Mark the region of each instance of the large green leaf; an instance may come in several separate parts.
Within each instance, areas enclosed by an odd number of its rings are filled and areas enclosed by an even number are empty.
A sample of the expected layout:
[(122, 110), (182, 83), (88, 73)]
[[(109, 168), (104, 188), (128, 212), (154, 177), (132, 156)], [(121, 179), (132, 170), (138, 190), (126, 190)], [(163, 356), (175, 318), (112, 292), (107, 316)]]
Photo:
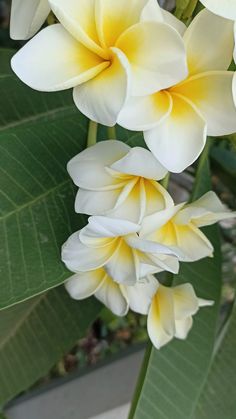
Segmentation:
[(209, 373), (207, 381), (201, 393), (201, 396), (193, 419), (235, 419), (236, 415), (236, 358), (235, 354), (236, 338), (236, 302), (233, 311), (226, 325), (222, 332), (222, 339), (214, 358)]
[(48, 371), (62, 356), (67, 351), (73, 346), (76, 340), (84, 336), (87, 329), (97, 316), (101, 307), (100, 303), (92, 298), (84, 301), (78, 302), (71, 299), (62, 286), (41, 295), (0, 312), (0, 405), (4, 404), (20, 392), (26, 389), (38, 379), (46, 375)]
[(49, 94), (36, 92), (22, 84), (11, 72), (9, 68), (10, 51), (1, 51), (0, 56), (0, 110), (0, 156), (1, 178), (0, 182), (1, 210), (0, 226), (2, 241), (0, 257), (1, 268), (0, 293), (0, 309), (8, 306), (49, 289), (62, 282), (69, 274), (60, 260), (60, 247), (70, 233), (81, 226), (82, 218), (74, 213), (74, 190), (66, 169), (66, 165), (69, 159), (84, 148), (86, 143), (87, 119), (80, 114), (73, 104), (70, 92), (54, 93)]
[[(129, 419), (191, 419), (206, 378), (213, 351), (218, 313), (221, 285), (221, 270), (220, 239), (216, 226), (207, 229), (206, 233), (213, 244), (215, 249), (214, 258), (209, 258), (193, 263), (182, 263), (180, 273), (174, 277), (173, 285), (189, 282), (193, 285), (198, 296), (209, 299), (213, 299), (215, 303), (214, 307), (201, 309), (194, 319), (194, 325), (186, 341), (175, 340), (159, 351), (154, 348), (148, 350), (140, 377)], [(204, 193), (208, 189), (210, 176), (208, 162), (206, 158), (200, 161), (196, 185), (194, 189), (194, 199), (198, 197), (200, 193)]]

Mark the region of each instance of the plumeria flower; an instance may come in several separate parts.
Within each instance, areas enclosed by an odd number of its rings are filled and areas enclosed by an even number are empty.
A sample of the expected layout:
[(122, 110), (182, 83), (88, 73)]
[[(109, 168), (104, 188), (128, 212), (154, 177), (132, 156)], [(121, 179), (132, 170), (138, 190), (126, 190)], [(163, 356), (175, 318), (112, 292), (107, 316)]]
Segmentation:
[(155, 158), (150, 151), (140, 147), (131, 148), (120, 141), (112, 140), (101, 142), (83, 151), (73, 158), (68, 164), (68, 171), (75, 184), (80, 187), (76, 197), (75, 206), (76, 212), (92, 215), (107, 215), (118, 218), (123, 218), (133, 222), (140, 223), (143, 217), (150, 214), (163, 209), (173, 202), (169, 194), (156, 180), (160, 180), (166, 175), (167, 171), (163, 167)]
[(201, 3), (208, 9), (212, 12), (220, 16), (236, 21), (236, 1), (234, 0), (201, 0)]
[(10, 27), (10, 35), (12, 39), (16, 39), (23, 40), (28, 39), (34, 35), (41, 27), (45, 21), (50, 12), (50, 8), (48, 0), (12, 0), (11, 12)]
[(65, 287), (72, 298), (78, 300), (84, 299), (93, 295), (114, 313), (115, 315), (122, 316), (126, 315), (129, 309), (130, 305), (141, 313), (145, 315), (148, 311), (151, 299), (156, 290), (157, 280), (152, 276), (142, 279), (132, 286), (117, 283), (109, 276), (103, 268), (82, 273), (77, 273), (67, 280)]
[(159, 89), (155, 94), (130, 98), (121, 112), (117, 122), (124, 127), (134, 130), (144, 130), (144, 137), (147, 145), (164, 167), (173, 172), (181, 172), (198, 158), (205, 144), (207, 135), (218, 136), (234, 133), (236, 129), (236, 109), (233, 96), (233, 90), (235, 86), (234, 72), (227, 71), (232, 60), (234, 44), (233, 27), (233, 22), (222, 18), (204, 9), (194, 19), (184, 33), (183, 38), (187, 54), (188, 64), (188, 77), (166, 89)]
[[(74, 88), (73, 93), (74, 102), (81, 112), (91, 119), (108, 126), (114, 125), (121, 110), (130, 94), (137, 95), (145, 95), (150, 94), (158, 90), (167, 88), (183, 79), (187, 73), (186, 56), (183, 41), (179, 33), (161, 18), (157, 21), (146, 20), (150, 0), (108, 0), (49, 0), (49, 5), (60, 23), (48, 27), (42, 30), (19, 51), (12, 59), (12, 68), (21, 80), (34, 89), (42, 91), (55, 91)], [(156, 1), (155, 6), (156, 14), (162, 16), (161, 10)]]
[(200, 227), (212, 225), (218, 221), (236, 216), (235, 212), (227, 211), (218, 198), (215, 193), (211, 191), (202, 196), (200, 199), (190, 204), (183, 203), (178, 205), (173, 205), (162, 211), (144, 218), (141, 230), (139, 234), (141, 238), (163, 244), (167, 246), (174, 246), (179, 248), (182, 253), (179, 257), (180, 260), (189, 262), (198, 260), (208, 256), (212, 256), (214, 250), (210, 242), (200, 229)]
[(165, 345), (175, 337), (179, 339), (186, 339), (193, 323), (192, 316), (196, 314), (200, 307), (209, 306), (213, 305), (213, 301), (206, 300), (197, 298), (194, 290), (191, 284), (188, 283), (170, 288), (159, 284), (157, 284), (157, 290), (154, 296), (153, 296), (148, 315), (147, 327), (149, 336), (154, 346), (158, 349)]
[(129, 285), (135, 284), (140, 278), (144, 277), (149, 273), (153, 273), (166, 270), (177, 273), (179, 268), (178, 260), (176, 256), (177, 250), (161, 245), (140, 239), (137, 234), (140, 229), (140, 225), (124, 220), (115, 219), (101, 216), (93, 216), (89, 218), (89, 223), (81, 230), (71, 235), (62, 248), (62, 259), (69, 270), (76, 273), (85, 272), (103, 267), (109, 276), (118, 283)]

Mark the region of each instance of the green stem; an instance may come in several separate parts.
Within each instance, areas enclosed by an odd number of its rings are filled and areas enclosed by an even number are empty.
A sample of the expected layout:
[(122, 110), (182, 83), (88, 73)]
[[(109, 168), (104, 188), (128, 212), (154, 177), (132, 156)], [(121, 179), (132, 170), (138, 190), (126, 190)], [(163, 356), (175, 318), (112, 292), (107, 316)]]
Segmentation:
[(87, 147), (88, 147), (92, 146), (96, 144), (97, 137), (97, 133), (98, 125), (97, 123), (91, 120), (89, 122), (88, 132), (87, 141)]
[(116, 130), (115, 126), (111, 126), (113, 127), (107, 127), (108, 140), (109, 139), (116, 139)]
[[(196, 174), (196, 177), (194, 178), (198, 179), (199, 178), (202, 171), (207, 169), (208, 170), (209, 170), (208, 159), (209, 153), (212, 143), (211, 138), (207, 138), (207, 141), (204, 149), (199, 158), (198, 163)], [(195, 181), (195, 182), (191, 196), (190, 202), (191, 201), (192, 202), (193, 201), (200, 197), (201, 193), (200, 187), (198, 182)]]
[(168, 172), (163, 180), (160, 182), (162, 186), (166, 189), (168, 188), (170, 177), (170, 173)]
[(147, 368), (149, 361), (152, 349), (152, 345), (150, 341), (149, 340), (144, 356), (143, 361), (139, 375), (135, 390), (131, 407), (129, 414), (128, 419), (133, 419), (134, 417), (137, 406), (143, 386), (144, 381), (146, 376)]
[(182, 20), (190, 19), (192, 16), (197, 5), (198, 1), (199, 0), (190, 0), (189, 4), (188, 5), (182, 15)]

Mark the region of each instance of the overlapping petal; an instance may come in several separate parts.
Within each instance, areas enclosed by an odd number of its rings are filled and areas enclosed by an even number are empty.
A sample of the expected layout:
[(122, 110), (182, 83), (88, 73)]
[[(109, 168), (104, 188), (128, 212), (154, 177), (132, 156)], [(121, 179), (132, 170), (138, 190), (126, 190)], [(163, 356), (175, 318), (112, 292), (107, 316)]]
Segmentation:
[(147, 21), (138, 23), (132, 26), (122, 33), (115, 45), (124, 52), (130, 63), (132, 70), (132, 94), (136, 96), (148, 95), (162, 89), (167, 88), (185, 78), (187, 74), (186, 56), (183, 41), (180, 35), (172, 28), (168, 24)]
[(207, 127), (206, 122), (194, 103), (183, 96), (172, 93), (173, 106), (172, 111), (168, 117), (163, 120), (154, 128), (144, 132), (144, 138), (147, 145), (154, 155), (161, 163), (165, 167), (172, 172), (180, 172), (193, 163), (197, 159), (204, 147), (206, 140)]
[(40, 28), (43, 24), (47, 17), (50, 11), (48, 0), (13, 0), (11, 8), (10, 27), (10, 35), (12, 39), (23, 40), (28, 39), (34, 35)]
[(108, 56), (100, 44), (97, 32), (95, 17), (95, 0), (67, 0), (65, 4), (64, 0), (49, 0), (52, 10), (66, 30), (78, 41), (90, 50), (104, 58), (108, 58)]
[[(108, 126), (114, 126), (117, 120), (119, 114), (126, 101), (127, 97), (129, 96), (131, 79), (130, 66), (125, 54), (117, 48), (111, 48), (111, 60), (110, 65), (94, 78), (90, 78), (90, 80), (74, 88), (73, 95), (74, 101), (79, 110), (85, 115), (92, 120)], [(106, 60), (102, 65), (105, 67)]]
[(191, 101), (197, 107), (207, 124), (207, 135), (216, 136), (230, 134), (236, 132), (236, 108), (233, 96), (233, 82), (234, 72), (218, 71), (209, 71), (211, 72), (202, 73), (189, 78), (184, 82), (174, 87), (174, 92), (180, 94)]
[(209, 191), (209, 192), (205, 194), (199, 199), (191, 204), (187, 205), (180, 211), (176, 214), (175, 219), (175, 223), (181, 225), (186, 224), (190, 222), (196, 226), (199, 227), (211, 225), (221, 220), (235, 217), (236, 213), (228, 210), (222, 203), (217, 196), (213, 191)]
[(193, 75), (198, 73), (216, 70), (227, 70), (232, 60), (234, 44), (233, 22), (222, 18), (204, 9), (197, 15), (189, 26), (184, 35), (184, 41), (187, 52), (189, 73)]
[(181, 261), (195, 261), (208, 256), (212, 256), (214, 250), (211, 243), (199, 228), (204, 226), (211, 225), (220, 220), (235, 217), (236, 213), (230, 211), (225, 208), (217, 197), (214, 192), (208, 192), (198, 200), (190, 204), (183, 203), (175, 206), (173, 202), (171, 203), (163, 210), (144, 217), (139, 234), (142, 243), (146, 241), (167, 246), (174, 251), (178, 249), (176, 253)]
[(129, 307), (128, 302), (123, 293), (120, 287), (112, 278), (107, 275), (106, 276), (104, 281), (102, 284), (95, 293), (95, 297), (100, 301), (107, 307), (116, 315), (119, 316), (123, 316), (127, 314)]
[(130, 97), (121, 111), (118, 117), (118, 123), (122, 126), (128, 129), (133, 130), (148, 130), (154, 127), (163, 120), (169, 116), (172, 110), (173, 103), (171, 95), (166, 91), (163, 90), (158, 92), (151, 95), (143, 96)]
[(152, 299), (158, 287), (158, 282), (154, 276), (150, 275), (148, 277), (144, 278), (136, 283), (135, 285), (131, 286), (127, 286), (121, 285), (122, 292), (126, 297), (129, 302), (129, 305), (132, 310), (141, 314), (148, 314), (148, 313)]
[(148, 0), (129, 0), (129, 3), (125, 0), (96, 0), (96, 23), (97, 27), (98, 35), (101, 45), (105, 48), (109, 47), (114, 46), (116, 42), (119, 37), (126, 29), (135, 24), (139, 22), (142, 12), (144, 8), (148, 2)]
[[(20, 79), (31, 87), (38, 90), (45, 91), (52, 91), (68, 89), (86, 81), (96, 76), (103, 70), (109, 66), (109, 62), (105, 62), (102, 58), (90, 51), (77, 41), (65, 30), (61, 24), (57, 24), (47, 27), (41, 31), (13, 56), (11, 63), (13, 69), (17, 74)], [(57, 50), (60, 45), (60, 51)]]
[[(193, 288), (190, 284), (184, 284), (179, 286), (170, 288), (160, 285), (159, 286), (153, 298), (148, 315), (148, 332), (151, 340), (154, 346), (159, 349), (170, 341), (175, 337), (181, 339), (186, 339), (187, 336), (192, 326), (192, 317), (198, 310), (201, 305), (201, 299), (198, 299)], [(204, 300), (206, 305), (212, 305), (213, 301)]]
[(74, 275), (66, 281), (65, 287), (68, 292), (73, 299), (80, 300), (88, 297), (93, 295), (111, 310), (115, 315), (122, 316), (126, 315), (129, 307), (128, 302), (119, 285), (112, 280), (102, 268), (96, 270), (82, 273), (82, 272)]

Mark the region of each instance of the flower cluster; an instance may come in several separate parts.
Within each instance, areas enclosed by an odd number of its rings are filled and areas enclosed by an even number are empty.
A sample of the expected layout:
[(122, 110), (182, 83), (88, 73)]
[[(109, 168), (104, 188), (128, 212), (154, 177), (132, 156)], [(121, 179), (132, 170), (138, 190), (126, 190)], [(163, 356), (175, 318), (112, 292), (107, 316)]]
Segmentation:
[(62, 259), (68, 268), (75, 273), (67, 282), (66, 287), (71, 296), (76, 299), (85, 298), (93, 294), (116, 314), (121, 316), (126, 314), (129, 308), (136, 312), (148, 315), (148, 332), (153, 343), (158, 349), (174, 337), (185, 338), (192, 324), (192, 315), (196, 313), (199, 307), (211, 304), (211, 302), (197, 298), (191, 285), (186, 284), (172, 288), (165, 287), (159, 283), (153, 275), (164, 270), (178, 274), (179, 261), (192, 262), (213, 254), (213, 246), (199, 228), (233, 216), (231, 212), (226, 211), (214, 192), (209, 192), (191, 204), (183, 203), (176, 205), (169, 194), (158, 181), (165, 176), (166, 171), (148, 150), (138, 147), (131, 148), (120, 141), (110, 140), (100, 142), (77, 155), (68, 164), (68, 171), (74, 182), (79, 188), (75, 202), (75, 211), (90, 215), (87, 225), (69, 238), (62, 248)]
[(156, 0), (31, 0), (30, 7), (27, 0), (13, 0), (11, 19), (11, 34), (13, 38), (27, 39), (34, 35), (43, 24), (49, 12), (53, 12), (58, 22), (43, 29), (28, 42), (12, 59), (12, 68), (20, 79), (32, 88), (42, 91), (55, 91), (73, 88), (73, 99), (78, 109), (91, 120), (111, 127), (117, 123), (127, 129), (144, 132), (144, 139), (149, 150), (139, 147), (131, 147), (118, 140), (102, 141), (78, 154), (68, 164), (68, 173), (79, 188), (75, 201), (75, 212), (89, 215), (88, 224), (69, 238), (62, 248), (62, 260), (74, 275), (65, 283), (69, 294), (77, 300), (94, 295), (116, 314), (123, 317), (129, 309), (148, 316), (147, 324), (149, 336), (158, 349), (174, 337), (185, 339), (192, 325), (192, 317), (201, 306), (211, 305), (212, 301), (198, 299), (191, 284), (185, 284), (174, 287), (165, 287), (153, 276), (164, 270), (176, 274), (179, 270), (179, 262), (193, 262), (213, 254), (213, 247), (200, 228), (235, 215), (225, 209), (213, 191), (209, 192), (193, 203), (183, 203), (176, 205), (168, 192), (159, 182), (169, 172), (181, 172), (196, 160), (205, 146), (207, 135), (220, 136), (236, 132), (236, 80), (234, 72), (228, 71), (234, 52), (234, 25), (232, 20), (227, 19), (230, 6), (223, 6), (221, 16), (216, 15), (216, 1), (202, 0), (214, 13), (204, 8), (195, 18), (188, 28), (171, 14), (161, 9)]

